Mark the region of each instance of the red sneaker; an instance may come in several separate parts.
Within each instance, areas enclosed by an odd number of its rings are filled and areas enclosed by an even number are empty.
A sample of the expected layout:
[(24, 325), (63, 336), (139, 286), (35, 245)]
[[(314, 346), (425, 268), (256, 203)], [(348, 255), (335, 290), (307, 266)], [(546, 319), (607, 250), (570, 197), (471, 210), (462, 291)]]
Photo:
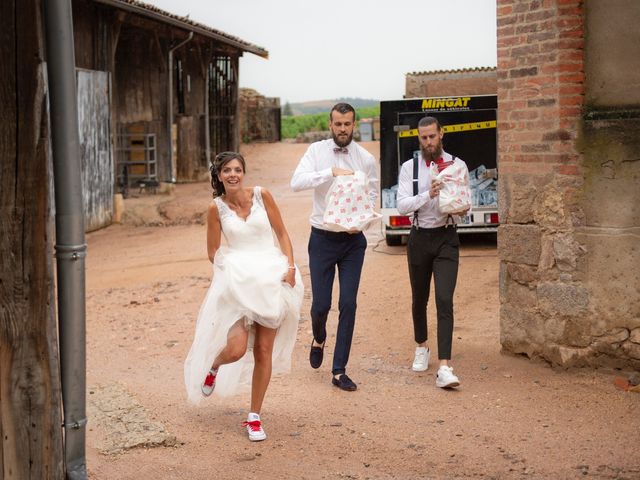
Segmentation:
[(215, 383), (217, 374), (217, 370), (210, 369), (201, 387), (201, 390), (204, 396), (210, 396), (215, 388)]

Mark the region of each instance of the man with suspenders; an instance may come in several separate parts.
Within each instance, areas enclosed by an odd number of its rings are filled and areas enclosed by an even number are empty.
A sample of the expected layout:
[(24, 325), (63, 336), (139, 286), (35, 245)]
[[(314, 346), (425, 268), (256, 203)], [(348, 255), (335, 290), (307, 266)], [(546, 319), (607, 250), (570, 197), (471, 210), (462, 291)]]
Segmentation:
[(427, 323), (426, 310), (429, 297), (430, 283), (433, 275), (435, 289), (437, 318), (437, 336), (439, 367), (436, 378), (436, 386), (443, 388), (459, 387), (460, 383), (450, 364), (453, 332), (453, 296), (457, 279), (459, 259), (459, 242), (456, 226), (457, 217), (467, 211), (450, 214), (440, 213), (438, 206), (439, 183), (431, 178), (430, 165), (435, 162), (439, 172), (455, 162), (465, 163), (442, 150), (443, 130), (436, 118), (427, 116), (421, 119), (418, 125), (420, 152), (417, 158), (404, 162), (399, 173), (397, 200), (397, 208), (400, 214), (413, 214), (413, 225), (408, 239), (407, 250), (408, 267), (412, 293), (412, 314), (415, 340), (417, 344), (412, 370), (417, 371), (427, 371), (430, 353), (427, 343)]

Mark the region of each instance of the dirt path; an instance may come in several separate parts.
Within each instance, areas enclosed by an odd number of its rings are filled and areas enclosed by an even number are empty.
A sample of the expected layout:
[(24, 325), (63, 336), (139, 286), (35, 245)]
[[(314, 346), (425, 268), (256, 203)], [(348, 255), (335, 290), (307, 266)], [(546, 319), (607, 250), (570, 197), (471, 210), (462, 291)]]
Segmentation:
[[(404, 247), (385, 247), (378, 228), (367, 232), (369, 244), (361, 286), (355, 336), (348, 372), (360, 387), (356, 393), (343, 393), (330, 384), (330, 369), (337, 311), (331, 312), (326, 363), (318, 370), (311, 370), (307, 361), (311, 330), (308, 313), (310, 302), (306, 247), (311, 194), (290, 192), (287, 181), (307, 145), (273, 144), (245, 146), (250, 184), (259, 184), (271, 190), (281, 206), (307, 288), (291, 375), (272, 380), (262, 413), (268, 440), (252, 445), (240, 424), (245, 419), (250, 395), (221, 400), (211, 397), (198, 408), (187, 404), (182, 377), (183, 362), (192, 340), (195, 318), (210, 280), (210, 264), (206, 259), (204, 226), (199, 223), (211, 197), (208, 184), (179, 185), (173, 196), (147, 196), (126, 201), (130, 217), (173, 226), (114, 226), (88, 235), (87, 284), (89, 418), (87, 457), (90, 479), (286, 479), (551, 478), (640, 478), (640, 395), (614, 389), (612, 372), (583, 370), (559, 371), (539, 362), (501, 354), (499, 340), (498, 257), (491, 241), (464, 242), (455, 300), (454, 365), (463, 385), (455, 392), (435, 388), (434, 365), (422, 374), (410, 371), (414, 348)], [(434, 310), (429, 306), (429, 329), (435, 340)], [(378, 143), (364, 144), (378, 157)], [(129, 447), (141, 443), (162, 445)]]

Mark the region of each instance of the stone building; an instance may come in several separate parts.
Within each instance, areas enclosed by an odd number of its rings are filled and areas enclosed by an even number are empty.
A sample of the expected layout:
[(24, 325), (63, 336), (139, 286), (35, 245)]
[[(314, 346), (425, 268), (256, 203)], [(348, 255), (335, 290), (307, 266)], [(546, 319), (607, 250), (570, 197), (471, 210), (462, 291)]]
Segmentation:
[(239, 88), (239, 113), (240, 137), (242, 142), (246, 143), (258, 141), (267, 142), (278, 142), (281, 138), (281, 118), (280, 99), (275, 97), (266, 97), (260, 94), (255, 90), (247, 88)]
[(637, 51), (640, 44), (640, 2), (629, 0), (602, 2), (595, 0), (497, 0), (498, 69), (497, 74), (501, 226), (499, 230), (501, 342), (504, 350), (539, 358), (564, 366), (604, 366), (640, 369), (640, 56)]
[(405, 98), (413, 98), (448, 96), (479, 95), (488, 94), (495, 95), (497, 91), (497, 69), (493, 67), (479, 67), (473, 68), (407, 73), (405, 81)]

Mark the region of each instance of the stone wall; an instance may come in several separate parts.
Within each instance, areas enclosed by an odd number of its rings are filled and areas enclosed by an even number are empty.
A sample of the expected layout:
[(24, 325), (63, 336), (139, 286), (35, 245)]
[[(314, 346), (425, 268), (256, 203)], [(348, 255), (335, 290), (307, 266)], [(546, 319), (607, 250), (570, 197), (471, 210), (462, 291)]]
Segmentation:
[[(640, 122), (631, 110), (612, 114), (603, 104), (598, 112), (585, 103), (585, 93), (594, 89), (602, 65), (584, 60), (605, 42), (611, 47), (615, 32), (608, 31), (606, 36), (593, 35), (585, 42), (585, 20), (600, 22), (589, 9), (592, 3), (578, 0), (498, 0), (498, 117), (500, 180), (500, 219), (498, 245), (500, 260), (501, 342), (504, 350), (539, 357), (563, 366), (608, 366), (640, 368), (640, 297), (639, 293), (640, 239)], [(618, 57), (617, 72), (628, 69), (632, 78), (640, 67), (639, 60), (627, 49), (630, 55)], [(631, 2), (617, 1), (606, 4), (612, 9)], [(634, 24), (640, 19), (637, 7), (626, 11), (635, 15)]]
[(240, 138), (243, 143), (247, 143), (255, 141), (276, 142), (281, 140), (281, 123), (280, 98), (265, 97), (252, 89), (244, 88), (239, 89), (240, 133)]
[(415, 98), (449, 96), (480, 95), (487, 94), (495, 95), (497, 90), (496, 68), (486, 67), (475, 68), (447, 71), (415, 72), (406, 74), (405, 83), (405, 98)]

